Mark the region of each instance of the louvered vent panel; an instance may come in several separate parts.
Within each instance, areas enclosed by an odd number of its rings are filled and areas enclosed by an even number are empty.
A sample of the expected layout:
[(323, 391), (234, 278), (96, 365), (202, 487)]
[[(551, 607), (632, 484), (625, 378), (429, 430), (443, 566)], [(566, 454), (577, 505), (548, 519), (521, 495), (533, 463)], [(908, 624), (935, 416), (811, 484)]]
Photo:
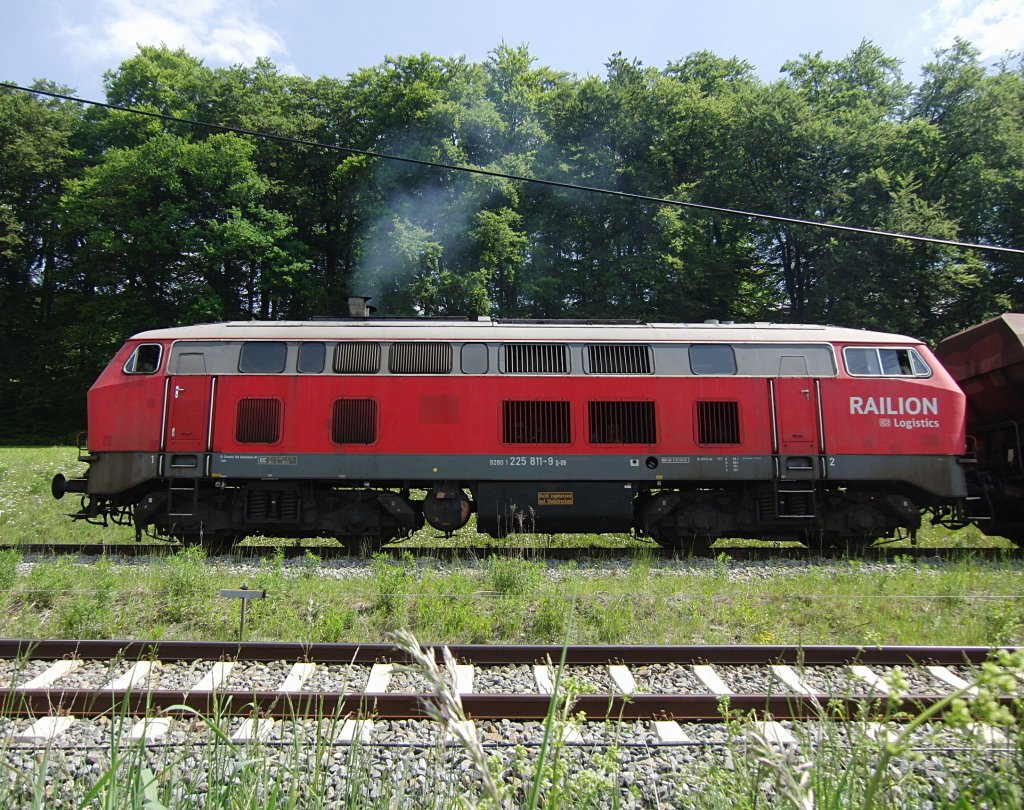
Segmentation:
[(652, 374), (652, 369), (650, 349), (647, 345), (637, 344), (605, 345), (600, 344), (587, 346), (590, 373), (599, 374)]
[(377, 439), (377, 402), (372, 399), (339, 399), (334, 402), (332, 412), (332, 441), (339, 444), (373, 444)]
[(503, 406), (503, 442), (513, 444), (569, 444), (571, 440), (570, 411), (569, 401), (504, 401)]
[(301, 514), (301, 502), (298, 492), (290, 491), (251, 490), (247, 492), (245, 511), (246, 522), (297, 523)]
[(334, 373), (361, 374), (375, 374), (380, 370), (381, 358), (381, 348), (379, 343), (359, 341), (361, 342), (343, 342), (336, 345), (334, 352), (333, 369)]
[(568, 347), (563, 344), (505, 344), (504, 348), (505, 372), (515, 374), (521, 373), (558, 374), (568, 374)]
[(391, 344), (389, 354), (389, 372), (397, 374), (450, 374), (453, 366), (453, 353), (451, 344), (440, 342), (403, 342)]
[(280, 441), (280, 430), (282, 407), (281, 401), (275, 398), (245, 398), (238, 401), (236, 416), (236, 440), (240, 443), (253, 443), (272, 444)]
[(590, 442), (594, 444), (656, 444), (656, 434), (654, 402), (613, 402), (589, 402), (588, 407)]
[(698, 443), (703, 445), (740, 444), (740, 432), (738, 408), (738, 401), (701, 401), (696, 403), (697, 413)]

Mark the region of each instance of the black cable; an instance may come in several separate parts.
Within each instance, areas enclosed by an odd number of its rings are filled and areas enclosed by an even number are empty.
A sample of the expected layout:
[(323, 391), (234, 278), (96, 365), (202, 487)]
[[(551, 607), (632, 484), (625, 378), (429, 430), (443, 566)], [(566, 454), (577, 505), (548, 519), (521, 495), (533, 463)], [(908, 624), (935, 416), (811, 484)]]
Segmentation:
[(225, 125), (199, 121), (131, 107), (125, 107), (43, 90), (29, 88), (0, 81), (0, 87), (121, 112), (125, 112), (165, 121), (295, 145), (340, 152), (382, 160), (388, 160), (437, 169), (462, 172), (515, 182), (530, 183), (561, 189), (599, 194), (635, 201), (694, 209), (716, 213), (833, 230), (921, 242), (959, 248), (1024, 255), (1024, 249), (966, 242), (824, 222), (671, 199), (500, 172), (473, 166), (461, 166), (324, 143)]

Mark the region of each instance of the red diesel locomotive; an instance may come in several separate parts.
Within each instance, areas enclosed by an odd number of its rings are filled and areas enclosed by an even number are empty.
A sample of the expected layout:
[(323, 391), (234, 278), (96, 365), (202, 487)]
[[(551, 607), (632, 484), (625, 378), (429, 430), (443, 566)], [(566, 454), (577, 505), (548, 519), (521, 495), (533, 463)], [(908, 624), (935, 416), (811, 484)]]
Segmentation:
[(82, 493), (81, 520), (128, 522), (155, 536), (222, 548), (250, 534), (298, 537), (333, 536), (348, 544), (379, 544), (429, 525), (449, 533), (476, 516), (478, 530), (496, 536), (519, 532), (631, 532), (673, 547), (702, 546), (720, 537), (784, 538), (816, 543), (864, 543), (919, 527), (923, 508), (939, 522), (961, 523), (965, 496), (965, 396), (923, 343), (897, 335), (812, 325), (658, 324), (606, 322), (386, 319), (358, 317), (331, 321), (222, 323), (144, 332), (127, 341), (88, 393), (87, 475), (78, 479), (54, 478), (53, 494)]

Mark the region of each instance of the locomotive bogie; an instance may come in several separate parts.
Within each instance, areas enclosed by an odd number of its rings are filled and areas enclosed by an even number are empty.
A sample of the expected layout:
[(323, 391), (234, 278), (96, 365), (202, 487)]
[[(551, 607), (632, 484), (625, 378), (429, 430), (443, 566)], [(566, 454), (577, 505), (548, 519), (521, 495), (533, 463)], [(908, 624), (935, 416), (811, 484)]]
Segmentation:
[[(429, 525), (450, 535), (477, 513), (477, 529), (498, 536), (526, 532), (632, 532), (672, 546), (724, 536), (868, 539), (917, 530), (921, 506), (945, 505), (953, 510), (967, 496), (963, 394), (921, 343), (900, 336), (813, 326), (589, 324), (355, 320), (334, 322), (212, 325), (163, 330), (136, 336), (123, 347), (89, 392), (89, 473), (61, 487), (84, 492), (89, 511), (129, 510), (137, 526), (174, 539), (231, 538), (254, 534), (384, 542)], [(421, 501), (407, 495), (411, 489), (426, 491)]]
[(348, 544), (365, 541), (376, 544), (408, 536), (423, 526), (421, 510), (406, 494), (385, 490), (359, 489), (336, 489), (328, 485), (292, 481), (188, 482), (179, 479), (165, 490), (147, 494), (135, 504), (134, 519), (137, 526), (169, 539), (192, 539), (205, 535), (216, 537), (262, 535), (280, 537), (334, 537)]
[(912, 536), (921, 525), (920, 511), (912, 500), (905, 496), (877, 491), (847, 491), (791, 482), (748, 486), (724, 490), (676, 490), (651, 493), (637, 502), (636, 523), (642, 533), (663, 545), (678, 547), (702, 547), (724, 537), (809, 542), (837, 542), (865, 545), (902, 531)]

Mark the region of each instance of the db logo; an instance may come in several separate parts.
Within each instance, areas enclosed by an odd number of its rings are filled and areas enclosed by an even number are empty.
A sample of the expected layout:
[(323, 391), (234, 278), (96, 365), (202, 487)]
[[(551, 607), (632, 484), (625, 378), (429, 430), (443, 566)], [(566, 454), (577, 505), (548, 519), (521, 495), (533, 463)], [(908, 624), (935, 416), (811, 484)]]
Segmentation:
[(892, 420), (887, 418), (880, 418), (879, 421), (879, 426), (885, 428), (889, 428), (892, 424)]

